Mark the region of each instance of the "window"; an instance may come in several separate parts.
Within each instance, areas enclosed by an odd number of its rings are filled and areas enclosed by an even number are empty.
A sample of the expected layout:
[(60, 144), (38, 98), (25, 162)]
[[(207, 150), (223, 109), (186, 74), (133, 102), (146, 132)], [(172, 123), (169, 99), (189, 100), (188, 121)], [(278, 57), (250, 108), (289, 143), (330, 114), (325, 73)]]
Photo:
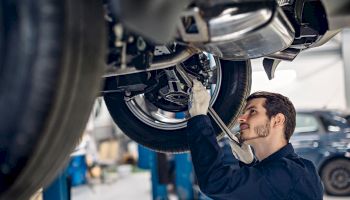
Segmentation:
[(344, 129), (349, 128), (349, 125), (346, 119), (340, 116), (335, 112), (331, 112), (329, 113), (324, 113), (321, 117), (322, 122), (323, 122), (326, 129), (327, 130), (331, 132), (340, 132)]
[(314, 132), (318, 130), (319, 126), (317, 120), (313, 115), (307, 114), (297, 114), (296, 117), (296, 124), (295, 133), (301, 133)]

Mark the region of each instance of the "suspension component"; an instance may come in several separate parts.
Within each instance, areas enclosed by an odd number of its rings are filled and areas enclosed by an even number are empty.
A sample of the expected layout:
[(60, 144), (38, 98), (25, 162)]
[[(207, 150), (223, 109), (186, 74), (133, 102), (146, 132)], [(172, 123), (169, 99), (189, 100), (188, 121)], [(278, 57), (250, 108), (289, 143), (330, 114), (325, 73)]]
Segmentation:
[(185, 87), (185, 85), (181, 83), (176, 74), (174, 69), (170, 69), (172, 70), (165, 70), (165, 73), (168, 79), (168, 84), (167, 86), (162, 88), (159, 92), (162, 97), (166, 100), (175, 104), (182, 106), (186, 106), (189, 98), (189, 94), (188, 93), (184, 91)]

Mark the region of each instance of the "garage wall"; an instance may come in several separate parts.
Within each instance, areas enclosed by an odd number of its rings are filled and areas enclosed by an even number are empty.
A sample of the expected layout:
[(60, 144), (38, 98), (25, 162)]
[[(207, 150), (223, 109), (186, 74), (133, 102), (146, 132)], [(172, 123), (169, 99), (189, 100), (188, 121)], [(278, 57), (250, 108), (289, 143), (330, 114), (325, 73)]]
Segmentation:
[(346, 109), (345, 87), (344, 72), (344, 64), (341, 52), (341, 34), (336, 37), (323, 46), (308, 50), (305, 51), (298, 55), (294, 61), (290, 62), (285, 61), (281, 62), (276, 71), (275, 77), (273, 80), (269, 81), (262, 67), (262, 59), (252, 60), (253, 72), (252, 92), (260, 90), (264, 90), (281, 93), (289, 97), (297, 108), (323, 108)]

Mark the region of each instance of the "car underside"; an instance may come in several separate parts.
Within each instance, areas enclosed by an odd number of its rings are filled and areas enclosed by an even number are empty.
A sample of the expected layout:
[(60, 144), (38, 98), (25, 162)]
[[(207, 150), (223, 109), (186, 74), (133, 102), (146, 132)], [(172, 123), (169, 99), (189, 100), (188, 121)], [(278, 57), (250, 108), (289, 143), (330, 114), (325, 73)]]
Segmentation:
[[(166, 152), (181, 152), (189, 150), (185, 135), (186, 122), (189, 118), (188, 105), (190, 89), (179, 74), (178, 67), (182, 67), (191, 78), (200, 80), (212, 97), (210, 104), (228, 127), (234, 126), (236, 119), (244, 107), (244, 100), (250, 92), (252, 75), (250, 59), (263, 58), (264, 69), (269, 79), (273, 79), (275, 70), (281, 61), (291, 61), (306, 49), (322, 45), (350, 23), (349, 1), (345, 0), (195, 0), (151, 0), (147, 1), (127, 0), (37, 0), (1, 0), (0, 5), (0, 111), (5, 114), (0, 116), (0, 199), (25, 199), (41, 187), (50, 183), (68, 160), (70, 154), (80, 138), (94, 101), (97, 96), (103, 96), (109, 111), (115, 122), (129, 137), (140, 144), (157, 151)], [(221, 128), (214, 126), (218, 138), (223, 136)]]

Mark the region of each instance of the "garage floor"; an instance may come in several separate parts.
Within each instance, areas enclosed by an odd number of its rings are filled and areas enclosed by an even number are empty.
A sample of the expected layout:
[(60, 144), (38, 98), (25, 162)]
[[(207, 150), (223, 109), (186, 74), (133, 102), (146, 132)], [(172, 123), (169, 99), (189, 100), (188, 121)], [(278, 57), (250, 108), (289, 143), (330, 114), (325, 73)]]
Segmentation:
[[(137, 172), (118, 179), (112, 183), (106, 184), (97, 184), (89, 186), (86, 185), (73, 188), (72, 191), (72, 200), (116, 200), (114, 199), (123, 200), (151, 200), (151, 180), (149, 172)], [(336, 197), (324, 196), (324, 200), (349, 200), (349, 197)], [(170, 200), (176, 200), (176, 197), (170, 197)]]

